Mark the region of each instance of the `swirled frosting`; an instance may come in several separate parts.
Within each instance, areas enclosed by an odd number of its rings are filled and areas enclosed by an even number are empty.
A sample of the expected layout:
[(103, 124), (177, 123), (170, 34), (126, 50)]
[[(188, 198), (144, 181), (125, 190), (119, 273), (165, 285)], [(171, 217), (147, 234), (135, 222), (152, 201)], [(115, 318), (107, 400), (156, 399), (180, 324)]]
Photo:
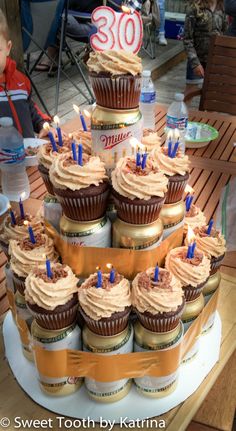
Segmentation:
[(186, 286), (190, 285), (196, 287), (201, 284), (205, 282), (209, 276), (210, 270), (210, 261), (205, 254), (201, 252), (197, 249), (195, 251), (195, 257), (191, 259), (186, 259), (188, 247), (180, 247), (170, 250), (166, 257), (166, 262), (165, 267), (181, 282), (182, 286)]
[(190, 163), (189, 159), (187, 155), (183, 155), (181, 154), (183, 153), (177, 152), (177, 156), (172, 158), (168, 156), (168, 152), (167, 148), (161, 147), (163, 148), (156, 148), (152, 151), (151, 155), (154, 159), (156, 162), (158, 166), (166, 175), (171, 176), (178, 174), (180, 175), (184, 175), (188, 172), (190, 171)]
[(141, 74), (142, 70), (142, 65), (141, 58), (131, 52), (127, 52), (122, 50), (118, 51), (106, 50), (108, 51), (97, 51), (91, 52), (87, 65), (90, 72), (101, 73), (108, 73), (113, 76), (118, 75), (129, 74), (136, 75)]
[(47, 310), (54, 310), (57, 306), (64, 305), (71, 300), (74, 294), (78, 292), (78, 288), (77, 286), (78, 280), (71, 270), (69, 266), (56, 263), (51, 266), (53, 276), (52, 279), (47, 277), (46, 273), (46, 269), (35, 269), (29, 273), (26, 279), (25, 299), (30, 304), (35, 304)]
[(82, 143), (83, 147), (83, 150), (86, 154), (91, 155), (92, 139), (91, 130), (85, 131), (81, 129), (80, 130), (73, 132), (73, 138), (75, 138), (78, 143)]
[(58, 157), (61, 154), (70, 151), (70, 144), (65, 145), (61, 146), (57, 146), (58, 151), (53, 151), (52, 146), (50, 143), (46, 143), (48, 144), (41, 145), (38, 149), (37, 155), (38, 163), (43, 165), (45, 168), (50, 169), (54, 159)]
[(30, 271), (37, 267), (41, 265), (45, 265), (45, 257), (47, 257), (50, 261), (54, 262), (58, 259), (58, 255), (54, 249), (53, 240), (45, 234), (35, 234), (36, 244), (32, 244), (29, 239), (24, 239), (19, 241), (15, 240), (10, 240), (9, 245), (9, 253), (11, 257), (11, 261), (10, 264), (12, 271), (21, 277), (27, 277)]
[(114, 171), (112, 173), (112, 187), (121, 195), (133, 200), (136, 198), (147, 200), (154, 196), (164, 197), (167, 190), (168, 179), (158, 168), (156, 164), (148, 157), (145, 169), (137, 168), (135, 158), (133, 157), (124, 157), (119, 160)]
[(143, 132), (143, 136), (141, 141), (147, 150), (147, 152), (151, 152), (153, 149), (158, 148), (160, 147), (161, 143), (161, 139), (156, 132), (151, 129), (144, 129)]
[(200, 209), (201, 208), (197, 207), (193, 204), (192, 204), (189, 211), (186, 211), (185, 216), (185, 222), (184, 229), (184, 233), (187, 233), (188, 229), (188, 227), (191, 227), (193, 229), (196, 227), (200, 227), (206, 225), (206, 218), (204, 214)]
[(114, 313), (119, 312), (123, 312), (125, 308), (131, 306), (131, 294), (129, 281), (117, 273), (114, 284), (109, 282), (109, 274), (102, 274), (103, 280), (102, 288), (96, 288), (97, 280), (97, 273), (93, 274), (80, 286), (78, 294), (80, 306), (88, 316), (94, 320), (98, 320), (102, 318), (109, 318)]
[(2, 241), (8, 244), (10, 239), (20, 240), (28, 237), (28, 227), (23, 221), (29, 221), (35, 233), (44, 233), (44, 226), (43, 219), (38, 216), (32, 216), (28, 214), (25, 214), (25, 218), (24, 220), (19, 216), (15, 216), (16, 220), (16, 225), (12, 225), (10, 215), (5, 218), (0, 228), (0, 237)]
[(207, 230), (207, 226), (203, 226), (201, 227), (195, 227), (194, 231), (196, 238), (197, 248), (206, 254), (209, 258), (214, 257), (219, 257), (223, 255), (226, 251), (226, 242), (224, 236), (217, 230), (213, 228), (212, 227), (211, 233), (209, 236), (206, 232)]
[(184, 293), (179, 280), (175, 278), (172, 274), (165, 269), (159, 268), (159, 279), (156, 283), (154, 280), (154, 272), (155, 268), (150, 268), (144, 272), (137, 274), (132, 284), (132, 304), (140, 313), (148, 312), (154, 315), (158, 313), (172, 312), (177, 310), (178, 307), (183, 303)]
[(101, 183), (107, 179), (105, 168), (105, 164), (101, 161), (99, 157), (90, 157), (83, 153), (83, 166), (80, 166), (75, 160), (74, 162), (71, 153), (62, 154), (54, 160), (49, 172), (51, 182), (53, 183), (54, 187), (62, 189), (68, 188), (73, 191), (88, 187), (88, 186), (93, 185), (97, 186)]

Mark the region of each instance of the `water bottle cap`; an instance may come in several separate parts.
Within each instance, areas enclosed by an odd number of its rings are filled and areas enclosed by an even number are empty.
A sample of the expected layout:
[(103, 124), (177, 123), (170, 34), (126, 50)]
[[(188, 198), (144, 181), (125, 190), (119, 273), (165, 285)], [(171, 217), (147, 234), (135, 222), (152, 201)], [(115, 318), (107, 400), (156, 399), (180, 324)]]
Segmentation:
[(0, 126), (3, 127), (9, 127), (13, 126), (13, 121), (11, 117), (1, 117), (0, 120)]
[(144, 77), (150, 77), (151, 75), (151, 71), (149, 70), (143, 70), (142, 75)]
[(184, 94), (182, 93), (175, 93), (175, 100), (181, 102), (184, 100)]

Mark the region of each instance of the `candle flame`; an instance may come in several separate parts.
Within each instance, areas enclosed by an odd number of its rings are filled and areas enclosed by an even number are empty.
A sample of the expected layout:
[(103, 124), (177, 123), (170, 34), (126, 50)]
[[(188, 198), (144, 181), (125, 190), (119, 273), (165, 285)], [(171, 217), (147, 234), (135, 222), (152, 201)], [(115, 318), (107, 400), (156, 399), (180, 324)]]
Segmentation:
[(49, 131), (50, 130), (50, 126), (48, 122), (45, 122), (43, 125), (44, 130)]
[(43, 259), (46, 259), (46, 254), (44, 254), (42, 255)]
[(26, 219), (23, 223), (24, 225), (28, 227), (29, 223)]
[(178, 129), (176, 129), (178, 128), (174, 129), (174, 137), (176, 140), (180, 138), (180, 133)]
[(122, 5), (121, 8), (122, 12), (127, 14), (131, 14), (131, 11), (129, 7), (125, 5)]
[(193, 243), (195, 239), (195, 235), (193, 229), (189, 226), (188, 225), (187, 240), (188, 245), (192, 244)]
[(22, 192), (20, 196), (20, 197), (23, 201), (26, 196), (26, 192)]
[(53, 119), (53, 121), (56, 123), (57, 127), (60, 123), (60, 120), (58, 116), (56, 114)]
[(101, 269), (100, 265), (99, 267), (98, 265), (96, 268), (97, 271)]
[(80, 110), (78, 106), (75, 104), (73, 104), (73, 108), (77, 114), (80, 114)]
[(110, 263), (106, 264), (106, 266), (108, 269), (112, 269), (113, 267), (114, 266)]
[(73, 133), (69, 133), (68, 135), (69, 139), (73, 139)]
[(172, 140), (173, 138), (173, 131), (171, 130), (170, 129), (167, 135), (167, 139), (169, 140)]
[(140, 149), (138, 150), (144, 150), (145, 148), (145, 147), (137, 138), (133, 137), (131, 137), (129, 141), (131, 146), (132, 147), (136, 149), (136, 150)]
[(188, 194), (194, 194), (194, 190), (191, 186), (187, 184), (184, 191), (185, 191), (186, 194), (190, 193)]
[(83, 112), (85, 116), (89, 119), (91, 118), (91, 114), (88, 110), (84, 109)]

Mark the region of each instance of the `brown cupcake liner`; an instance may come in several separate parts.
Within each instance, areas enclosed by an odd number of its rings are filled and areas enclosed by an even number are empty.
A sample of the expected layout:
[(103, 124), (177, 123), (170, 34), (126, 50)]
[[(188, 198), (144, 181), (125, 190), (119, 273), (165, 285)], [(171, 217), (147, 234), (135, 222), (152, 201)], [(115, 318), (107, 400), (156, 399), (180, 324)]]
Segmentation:
[(17, 290), (23, 297), (24, 295), (25, 287), (25, 283), (26, 277), (20, 277), (16, 274), (13, 271), (12, 273), (12, 277), (15, 290)]
[(175, 203), (181, 200), (182, 200), (185, 188), (187, 184), (189, 176), (189, 173), (182, 177), (184, 178), (181, 180), (181, 176), (179, 176), (180, 179), (176, 180), (174, 180), (170, 177), (168, 177), (169, 180), (168, 185), (168, 189), (166, 198), (165, 203), (168, 204)]
[[(79, 308), (81, 315), (82, 315), (86, 325), (91, 331), (99, 335), (106, 336), (112, 336), (117, 334), (121, 332), (127, 327), (129, 319), (130, 312), (130, 308), (122, 313), (114, 313), (110, 318), (103, 318), (97, 321), (91, 318), (85, 313), (81, 307)], [(116, 314), (119, 316), (115, 317), (114, 318), (114, 314)]]
[(205, 285), (208, 280), (209, 276), (205, 281), (196, 287), (190, 286), (192, 285), (184, 286), (183, 287), (184, 293), (186, 301), (191, 301), (199, 297), (201, 293), (202, 292)]
[(107, 200), (109, 192), (108, 184), (106, 188), (105, 186), (102, 191), (96, 194), (96, 190), (95, 193), (87, 196), (83, 195), (79, 196), (75, 193), (73, 198), (73, 194), (70, 190), (70, 193), (67, 193), (67, 191), (55, 188), (55, 194), (62, 207), (65, 216), (73, 220), (80, 221), (86, 221), (95, 220), (102, 217), (106, 213)]
[(222, 261), (224, 258), (225, 254), (222, 255), (217, 258), (213, 257), (211, 259), (211, 271), (210, 275), (212, 275), (218, 270), (222, 263)]
[(176, 328), (179, 323), (182, 314), (184, 309), (185, 303), (185, 299), (182, 304), (177, 309), (175, 315), (173, 312), (169, 313), (165, 313), (165, 316), (160, 313), (152, 316), (151, 313), (140, 313), (136, 308), (135, 311), (141, 324), (147, 329), (153, 332), (167, 332)]
[(90, 74), (90, 78), (92, 86), (95, 96), (97, 104), (104, 107), (112, 109), (130, 109), (135, 108), (139, 106), (139, 102), (141, 89), (141, 84), (142, 80), (141, 76), (124, 75), (115, 77), (105, 76), (99, 76), (95, 74)]
[(54, 195), (54, 192), (53, 185), (50, 180), (49, 174), (49, 170), (46, 168), (41, 164), (39, 164), (38, 167), (38, 169), (44, 182), (46, 188), (49, 194)]
[(157, 197), (157, 198), (154, 197), (147, 201), (136, 199), (133, 200), (123, 197), (113, 190), (113, 194), (118, 217), (122, 220), (128, 223), (135, 224), (149, 224), (157, 220), (159, 216), (162, 207), (165, 201), (165, 196), (162, 198)]
[(45, 329), (52, 330), (56, 330), (64, 328), (71, 325), (76, 321), (77, 317), (78, 308), (78, 304), (76, 304), (72, 307), (70, 309), (59, 312), (52, 313), (54, 312), (49, 313), (45, 312), (45, 313), (36, 311), (31, 308), (29, 303), (27, 303), (27, 306), (34, 319), (35, 319), (39, 326), (40, 326)]

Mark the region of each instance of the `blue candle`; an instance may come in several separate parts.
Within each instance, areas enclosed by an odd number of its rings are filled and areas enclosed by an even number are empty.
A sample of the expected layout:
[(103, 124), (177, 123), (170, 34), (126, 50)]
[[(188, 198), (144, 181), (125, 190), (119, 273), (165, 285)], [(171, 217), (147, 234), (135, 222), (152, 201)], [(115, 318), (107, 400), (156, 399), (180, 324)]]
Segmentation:
[(16, 225), (16, 221), (14, 213), (11, 209), (10, 211), (11, 223), (12, 225)]
[(61, 129), (58, 125), (57, 129), (56, 127), (57, 133), (59, 146), (63, 146), (63, 142)]
[(189, 259), (190, 259), (192, 255), (192, 244), (190, 244), (189, 246), (188, 244), (187, 257)]
[(80, 111), (80, 118), (82, 126), (84, 131), (87, 131), (87, 128), (85, 120), (83, 115)]
[(190, 210), (191, 206), (194, 196), (188, 195), (186, 199), (186, 211), (188, 212)]
[(25, 216), (23, 204), (21, 199), (20, 197), (19, 205), (20, 211), (21, 219), (25, 219)]
[(159, 268), (157, 264), (154, 271), (154, 281), (157, 282), (159, 277)]
[(211, 232), (214, 222), (212, 218), (209, 223), (208, 228), (206, 233), (208, 234), (206, 235), (210, 235), (211, 233)]
[(76, 155), (76, 146), (75, 142), (72, 142), (71, 146), (72, 150), (73, 160), (77, 161), (76, 160), (77, 158)]
[(146, 152), (143, 154), (142, 161), (142, 167), (141, 165), (142, 169), (145, 169), (146, 165), (147, 158), (148, 154)]
[(175, 143), (174, 148), (171, 155), (172, 158), (175, 158), (178, 150), (179, 144), (179, 140)]
[(83, 162), (82, 158), (83, 152), (83, 147), (81, 143), (78, 145), (78, 164), (81, 166), (83, 166)]
[(195, 241), (192, 245), (191, 250), (191, 254), (190, 258), (194, 258), (194, 254), (196, 246), (196, 242)]
[(110, 276), (109, 279), (110, 283), (114, 283), (115, 279), (115, 270), (112, 268), (110, 272)]
[(171, 138), (168, 142), (168, 156), (171, 157), (172, 149), (172, 143)]
[(137, 167), (141, 166), (141, 155), (139, 149), (138, 150), (136, 154), (136, 165)]
[(99, 288), (103, 287), (102, 286), (102, 273), (100, 269), (97, 271), (97, 283), (96, 287)]
[(50, 140), (53, 150), (54, 151), (58, 152), (55, 140), (52, 132), (50, 131), (48, 131), (48, 136)]
[(34, 245), (36, 242), (34, 235), (33, 230), (31, 226), (29, 226), (28, 229), (30, 240)]
[(52, 274), (50, 260), (48, 259), (46, 259), (46, 266), (47, 276), (48, 278), (52, 278)]

